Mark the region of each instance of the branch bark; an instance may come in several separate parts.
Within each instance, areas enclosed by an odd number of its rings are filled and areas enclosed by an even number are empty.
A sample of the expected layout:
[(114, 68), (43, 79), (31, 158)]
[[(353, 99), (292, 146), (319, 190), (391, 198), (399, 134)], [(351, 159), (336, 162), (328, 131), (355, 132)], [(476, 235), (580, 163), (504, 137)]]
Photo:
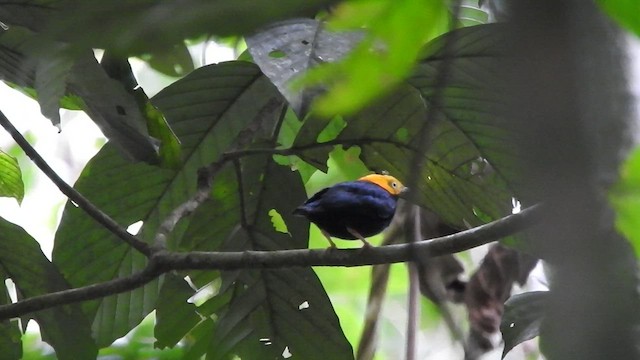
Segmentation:
[(484, 225), (454, 234), (410, 244), (397, 244), (373, 248), (351, 249), (303, 249), (272, 251), (216, 252), (190, 252), (182, 253), (162, 250), (152, 253), (148, 267), (136, 274), (84, 287), (66, 290), (25, 299), (12, 304), (0, 306), (0, 320), (15, 317), (56, 306), (90, 300), (132, 290), (149, 282), (164, 273), (174, 270), (206, 269), (211, 270), (231, 270), (255, 268), (273, 268), (323, 266), (359, 266), (405, 262), (417, 256), (436, 256), (459, 252), (491, 242), (526, 229), (537, 222), (541, 214), (540, 206), (535, 206)]
[(12, 137), (25, 153), (34, 163), (60, 190), (65, 195), (87, 213), (91, 217), (111, 232), (137, 250), (148, 257), (153, 251), (150, 245), (129, 233), (108, 215), (95, 206), (86, 198), (62, 179), (46, 162), (12, 124), (4, 114), (0, 110), (0, 124)]

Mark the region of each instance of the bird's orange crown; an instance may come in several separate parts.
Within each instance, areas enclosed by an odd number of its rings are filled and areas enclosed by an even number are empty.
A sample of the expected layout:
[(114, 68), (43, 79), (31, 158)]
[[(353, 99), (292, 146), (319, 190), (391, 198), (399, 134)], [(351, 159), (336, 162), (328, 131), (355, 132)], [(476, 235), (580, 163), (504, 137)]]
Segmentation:
[(399, 180), (392, 176), (383, 174), (372, 174), (364, 176), (358, 179), (360, 181), (365, 181), (373, 183), (381, 187), (393, 195), (398, 195), (407, 189)]

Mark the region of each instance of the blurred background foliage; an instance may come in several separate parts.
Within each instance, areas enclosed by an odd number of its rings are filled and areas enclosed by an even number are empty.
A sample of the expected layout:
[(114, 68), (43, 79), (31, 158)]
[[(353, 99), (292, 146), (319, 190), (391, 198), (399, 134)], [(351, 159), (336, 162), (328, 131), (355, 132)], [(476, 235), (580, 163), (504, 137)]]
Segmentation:
[[(84, 168), (76, 187), (109, 212), (117, 213), (125, 226), (144, 220), (140, 236), (150, 240), (160, 220), (195, 187), (196, 169), (218, 159), (225, 152), (254, 146), (301, 147), (296, 156), (268, 156), (262, 164), (241, 164), (248, 173), (266, 180), (274, 166), (285, 165), (297, 170), (307, 196), (337, 182), (351, 180), (373, 171), (388, 170), (406, 179), (413, 175), (409, 160), (415, 154), (425, 110), (437, 100), (443, 109), (431, 131), (418, 202), (434, 210), (449, 225), (462, 229), (510, 214), (519, 188), (517, 162), (506, 149), (510, 135), (500, 115), (498, 94), (488, 93), (486, 85), (501, 76), (491, 63), (499, 54), (501, 38), (493, 22), (501, 18), (502, 1), (387, 0), (309, 1), (180, 1), (20, 0), (0, 4), (0, 77), (6, 84), (38, 101), (42, 113), (64, 131), (64, 115), (60, 126), (60, 109), (85, 110), (110, 141), (84, 169), (88, 158), (77, 160), (76, 173)], [(82, 305), (92, 324), (98, 357), (130, 359), (159, 358), (196, 358), (208, 350), (207, 358), (216, 358), (211, 324), (201, 321), (174, 347), (154, 348), (159, 329), (152, 311), (163, 285), (158, 283), (141, 291)], [(67, 203), (53, 253), (53, 261), (74, 287), (131, 273), (145, 262)], [(372, 273), (368, 267), (313, 269), (331, 301), (324, 309), (335, 310), (342, 334), (354, 350), (359, 345)], [(380, 328), (378, 359), (395, 359), (404, 349), (408, 278), (405, 264), (392, 265)], [(459, 358), (463, 352), (453, 331), (445, 325), (441, 308), (426, 298), (422, 300), (421, 353), (426, 358)], [(214, 291), (197, 308), (219, 322), (234, 305), (230, 298), (243, 291), (230, 283), (250, 284), (253, 274), (242, 280), (194, 272), (187, 274), (201, 292)], [(0, 151), (0, 196), (21, 197), (33, 187), (35, 170), (14, 144)], [(226, 249), (222, 239), (232, 233), (232, 223), (218, 222), (207, 232), (199, 228), (211, 213), (181, 222), (172, 241), (178, 248), (211, 250)], [(626, 180), (612, 197), (621, 214), (620, 226), (630, 239), (638, 239), (636, 228), (624, 214), (637, 214), (637, 204), (625, 200), (636, 191), (637, 166), (625, 168)], [(632, 32), (639, 33), (638, 6), (634, 1), (599, 1), (604, 10)], [(51, 347), (30, 331), (18, 342), (3, 343), (28, 359), (57, 358)], [(207, 49), (231, 50), (229, 59), (253, 60), (258, 66), (233, 63), (211, 67)], [(480, 249), (457, 257), (466, 270), (459, 278), (468, 281), (487, 249)], [(396, 143), (383, 145), (331, 146), (308, 148), (304, 146), (340, 140), (353, 145), (365, 138), (382, 138)], [(235, 177), (220, 173), (218, 200), (235, 210), (238, 205), (222, 190), (234, 187)], [(441, 94), (436, 79), (445, 58), (452, 57), (450, 79)], [(313, 224), (308, 231), (308, 247), (324, 248), (327, 242)], [(228, 353), (256, 354), (239, 336), (228, 344)], [(314, 50), (293, 47), (298, 38), (277, 37), (278, 31), (306, 36)], [(290, 232), (307, 226), (273, 206)], [(464, 305), (452, 305), (454, 320), (468, 330)], [(528, 344), (512, 358), (538, 358), (537, 347)], [(238, 133), (259, 119), (262, 126), (248, 139), (242, 140)], [(117, 194), (132, 205), (124, 211), (112, 198)], [(447, 49), (445, 34), (456, 29), (456, 41)], [(60, 340), (53, 347), (73, 350), (73, 345)], [(211, 239), (214, 233), (221, 243), (198, 243), (196, 239)], [(257, 241), (247, 248), (264, 248), (268, 242)], [(98, 140), (87, 153), (100, 149), (105, 140)], [(129, 62), (142, 64), (143, 72), (129, 68)], [(282, 239), (283, 234), (271, 229), (270, 239)], [(272, 178), (273, 184), (293, 177), (285, 175)], [(306, 236), (290, 247), (306, 247)], [(113, 61), (97, 63), (93, 54), (104, 60), (107, 53)], [(158, 193), (154, 193), (148, 179), (157, 180)], [(358, 247), (355, 242), (340, 242), (340, 247)], [(249, 190), (246, 197), (259, 204), (259, 199)], [(176, 290), (177, 295), (188, 295), (192, 288)], [(2, 324), (2, 329), (16, 330), (16, 324)], [(190, 243), (179, 238), (184, 234), (194, 235)], [(187, 303), (178, 298), (177, 314)], [(259, 225), (267, 221), (258, 214), (254, 220)], [(370, 241), (379, 245), (384, 239), (378, 235)], [(272, 46), (277, 41), (291, 53)], [(499, 348), (488, 356), (500, 358)], [(132, 306), (125, 314), (118, 306)], [(138, 82), (149, 96), (139, 93)], [(144, 209), (150, 199), (160, 199)], [(3, 278), (16, 278), (2, 271)], [(26, 134), (31, 143), (39, 141)]]

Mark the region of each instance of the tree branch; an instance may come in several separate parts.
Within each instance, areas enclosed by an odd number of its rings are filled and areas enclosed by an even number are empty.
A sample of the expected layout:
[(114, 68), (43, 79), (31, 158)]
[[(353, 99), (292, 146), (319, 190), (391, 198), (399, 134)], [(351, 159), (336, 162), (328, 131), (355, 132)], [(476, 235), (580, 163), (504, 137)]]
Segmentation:
[(59, 189), (66, 196), (83, 210), (96, 221), (118, 237), (146, 256), (150, 256), (152, 252), (152, 248), (148, 244), (129, 233), (108, 215), (95, 206), (90, 201), (60, 178), (57, 174), (46, 162), (20, 133), (11, 123), (5, 115), (0, 110), (0, 124), (12, 137), (25, 153), (34, 163)]
[(346, 146), (357, 146), (376, 143), (383, 143), (392, 145), (414, 151), (418, 151), (418, 149), (410, 145), (392, 139), (378, 138), (361, 138), (357, 139), (336, 139), (329, 141), (304, 145), (293, 146), (288, 148), (277, 149), (273, 148), (266, 148), (262, 149), (258, 148), (241, 150), (225, 153), (224, 157), (227, 161), (245, 156), (265, 154), (280, 155), (286, 156), (297, 155), (303, 151), (308, 150), (326, 147), (330, 147), (339, 145)]
[[(450, 235), (409, 244), (397, 244), (372, 248), (352, 249), (302, 249), (271, 251), (215, 252), (191, 252), (181, 253), (161, 250), (152, 254), (150, 263), (145, 269), (134, 275), (84, 287), (66, 290), (25, 299), (12, 304), (0, 306), (0, 320), (18, 316), (56, 306), (94, 299), (132, 290), (147, 283), (162, 274), (174, 270), (191, 270), (195, 269), (228, 270), (259, 268), (275, 268), (321, 266), (360, 266), (391, 263), (406, 262), (417, 256), (428, 256), (432, 257), (459, 252), (488, 243), (521, 231), (538, 222), (542, 213), (538, 205), (520, 212), (478, 227)], [(412, 254), (409, 248), (417, 252)]]
[(148, 266), (138, 273), (104, 282), (90, 285), (78, 288), (70, 289), (54, 292), (25, 299), (12, 304), (0, 306), (0, 319), (7, 319), (17, 317), (29, 313), (51, 308), (57, 306), (102, 298), (108, 296), (133, 290), (150, 282), (165, 272), (152, 262)]

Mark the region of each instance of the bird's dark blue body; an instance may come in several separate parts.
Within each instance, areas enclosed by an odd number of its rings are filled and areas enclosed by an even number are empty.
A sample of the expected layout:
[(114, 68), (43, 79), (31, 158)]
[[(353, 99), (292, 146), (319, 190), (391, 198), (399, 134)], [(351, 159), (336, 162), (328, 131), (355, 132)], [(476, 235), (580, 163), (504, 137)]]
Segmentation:
[(337, 184), (329, 188), (324, 189), (317, 193), (294, 211), (294, 214), (303, 215), (331, 236), (343, 239), (357, 239), (352, 230), (366, 238), (378, 234), (390, 224), (395, 212), (397, 200), (397, 196), (391, 194), (380, 186), (368, 181), (351, 181)]

